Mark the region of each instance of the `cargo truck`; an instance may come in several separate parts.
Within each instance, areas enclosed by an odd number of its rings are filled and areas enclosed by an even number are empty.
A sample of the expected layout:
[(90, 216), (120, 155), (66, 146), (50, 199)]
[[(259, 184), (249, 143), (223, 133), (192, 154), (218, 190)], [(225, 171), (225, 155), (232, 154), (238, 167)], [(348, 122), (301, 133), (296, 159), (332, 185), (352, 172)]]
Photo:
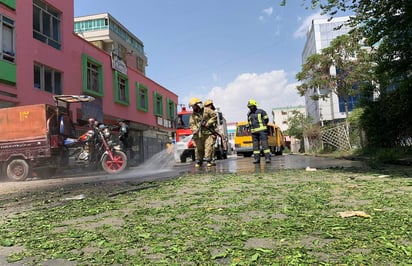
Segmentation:
[(34, 169), (39, 173), (46, 172), (50, 174), (54, 173), (62, 163), (62, 157), (64, 146), (64, 140), (69, 137), (74, 137), (75, 133), (75, 129), (70, 116), (70, 109), (69, 107), (71, 103), (87, 102), (94, 100), (93, 97), (81, 95), (61, 95), (53, 97), (56, 103), (55, 106), (47, 104), (38, 104), (4, 108), (0, 108), (0, 177), (6, 176), (9, 180), (18, 181), (24, 180), (32, 175)]

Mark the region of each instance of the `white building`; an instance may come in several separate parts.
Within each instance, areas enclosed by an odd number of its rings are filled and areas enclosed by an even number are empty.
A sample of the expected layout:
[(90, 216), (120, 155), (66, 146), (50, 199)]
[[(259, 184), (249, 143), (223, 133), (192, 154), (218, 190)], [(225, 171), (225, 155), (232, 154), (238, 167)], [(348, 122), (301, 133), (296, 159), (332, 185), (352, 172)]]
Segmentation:
[[(344, 24), (349, 20), (349, 16), (344, 17), (336, 17), (331, 20), (327, 19), (314, 19), (307, 34), (307, 38), (302, 55), (302, 62), (304, 63), (309, 56), (316, 53), (320, 53), (322, 49), (328, 47), (333, 39), (341, 35), (348, 33), (350, 29), (350, 26)], [(324, 121), (332, 121), (338, 119), (344, 119), (345, 117), (344, 103), (334, 93), (324, 100), (321, 99), (317, 100), (310, 99), (312, 95), (320, 95), (328, 92), (317, 89), (315, 90), (308, 90), (305, 95), (305, 99), (306, 113), (313, 118), (314, 123), (319, 123), (322, 125)], [(355, 99), (350, 99), (349, 104), (349, 112), (353, 109)]]
[(284, 132), (288, 129), (288, 119), (292, 116), (294, 111), (298, 111), (304, 114), (306, 114), (305, 106), (300, 106), (290, 107), (286, 107), (272, 108), (273, 122), (280, 127), (281, 131)]
[(139, 39), (118, 21), (108, 13), (98, 14), (78, 17), (74, 18), (75, 33), (80, 37), (90, 42), (96, 46), (104, 50), (112, 55), (113, 64), (115, 64), (117, 68), (125, 68), (125, 65), (134, 68), (139, 72), (145, 75), (148, 59), (144, 51), (144, 43)]

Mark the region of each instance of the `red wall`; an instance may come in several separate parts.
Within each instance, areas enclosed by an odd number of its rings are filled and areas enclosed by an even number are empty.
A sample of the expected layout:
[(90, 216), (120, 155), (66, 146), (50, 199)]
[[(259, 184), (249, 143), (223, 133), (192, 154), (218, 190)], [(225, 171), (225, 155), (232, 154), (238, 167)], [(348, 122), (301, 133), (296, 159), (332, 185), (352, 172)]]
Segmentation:
[[(178, 96), (174, 93), (132, 69), (128, 67), (129, 91), (129, 106), (114, 103), (113, 96), (113, 74), (110, 55), (74, 34), (74, 1), (49, 0), (48, 3), (62, 12), (61, 24), (62, 30), (62, 49), (58, 50), (33, 38), (32, 8), (31, 1), (16, 1), (16, 11), (12, 11), (0, 4), (0, 12), (5, 15), (15, 20), (16, 44), (17, 86), (13, 87), (0, 84), (1, 90), (17, 94), (17, 105), (23, 105), (39, 103), (46, 103), (53, 104), (52, 94), (34, 88), (33, 63), (37, 62), (61, 71), (63, 75), (63, 94), (82, 94), (82, 70), (81, 63), (83, 53), (102, 62), (103, 66), (104, 87), (103, 108), (104, 114), (109, 116), (123, 118), (136, 122), (158, 127), (156, 117), (153, 113), (153, 90), (163, 96), (164, 104), (164, 110), (166, 110), (166, 99), (170, 99), (178, 104)], [(135, 85), (136, 81), (148, 87), (149, 105), (149, 112), (144, 112), (136, 109), (136, 92)], [(3, 100), (16, 101), (8, 97), (0, 97)], [(72, 105), (73, 111), (80, 106)], [(166, 119), (166, 111), (162, 117)]]

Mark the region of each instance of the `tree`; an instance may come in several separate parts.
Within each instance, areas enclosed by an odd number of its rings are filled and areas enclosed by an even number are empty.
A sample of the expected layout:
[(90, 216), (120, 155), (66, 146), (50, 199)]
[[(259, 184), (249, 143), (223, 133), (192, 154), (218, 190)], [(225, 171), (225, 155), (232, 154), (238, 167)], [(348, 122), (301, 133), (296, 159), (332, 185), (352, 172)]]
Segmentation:
[(318, 139), (320, 134), (320, 127), (313, 124), (313, 119), (309, 116), (307, 116), (303, 113), (293, 109), (291, 117), (288, 118), (288, 129), (285, 133), (298, 139), (303, 140), (303, 142), (305, 147), (305, 151), (309, 151), (313, 145), (313, 141)]
[[(412, 111), (412, 14), (412, 0), (399, 0), (395, 1), (367, 0), (301, 0), (307, 4), (307, 8), (313, 8), (320, 7), (323, 14), (327, 14), (332, 17), (341, 12), (351, 13), (350, 25), (357, 28), (356, 33), (363, 37), (365, 44), (375, 50), (374, 59), (376, 66), (374, 74), (379, 85), (380, 95), (379, 99), (365, 104), (365, 109), (362, 119), (369, 146), (397, 146), (412, 137), (412, 116), (404, 116)], [(288, 0), (280, 0), (281, 5), (285, 5)], [(381, 132), (386, 132), (385, 136)]]
[[(349, 12), (354, 14), (349, 21), (350, 25), (357, 28), (357, 32), (364, 38), (366, 45), (376, 48), (376, 61), (378, 66), (377, 70), (381, 84), (388, 80), (391, 84), (395, 77), (399, 78), (403, 81), (410, 81), (411, 77), (412, 61), (412, 14), (412, 1), (408, 0), (401, 0), (393, 1), (387, 0), (383, 1), (379, 0), (360, 0), (356, 1), (348, 0), (301, 0), (311, 5), (310, 8), (320, 7), (324, 14), (328, 14), (332, 17), (337, 15), (340, 12)], [(281, 5), (285, 5), (287, 0), (281, 0)]]
[(349, 97), (358, 95), (361, 91), (363, 84), (372, 83), (373, 71), (373, 66), (368, 51), (361, 46), (359, 38), (355, 35), (346, 34), (339, 36), (331, 41), (330, 46), (322, 50), (320, 54), (312, 54), (303, 65), (301, 71), (295, 76), (302, 83), (296, 87), (301, 96), (306, 94), (308, 90), (313, 90), (326, 91), (326, 93), (320, 94), (314, 94), (313, 99), (316, 100), (328, 98), (332, 92), (344, 100), (346, 117), (348, 117), (348, 101)]
[(311, 131), (313, 119), (312, 118), (307, 116), (303, 113), (299, 111), (295, 110), (293, 110), (291, 115), (288, 119), (288, 129), (286, 133), (289, 135), (302, 140), (304, 135), (310, 134)]
[[(408, 0), (399, 0), (395, 1), (385, 0), (332, 0), (302, 0), (302, 2), (308, 4), (307, 8), (321, 8), (323, 14), (327, 14), (331, 17), (335, 16), (340, 12), (346, 12), (353, 13), (349, 22), (353, 27), (357, 27), (358, 31), (365, 40), (365, 43), (371, 47), (377, 47), (377, 54), (378, 64), (386, 74), (411, 78), (412, 60), (412, 35), (411, 31), (412, 27), (412, 21), (411, 17), (412, 7), (412, 1)], [(287, 0), (280, 0), (280, 4), (283, 6), (287, 4)]]

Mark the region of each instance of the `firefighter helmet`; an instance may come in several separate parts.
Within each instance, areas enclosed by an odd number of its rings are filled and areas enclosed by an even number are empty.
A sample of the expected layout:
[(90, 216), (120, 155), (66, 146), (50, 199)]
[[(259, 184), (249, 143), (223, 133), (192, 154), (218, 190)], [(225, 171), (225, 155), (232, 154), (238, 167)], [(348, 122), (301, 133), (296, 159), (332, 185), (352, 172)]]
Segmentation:
[(213, 103), (214, 102), (210, 99), (207, 99), (204, 104), (204, 106), (212, 105)]
[(254, 107), (252, 106), (257, 107), (257, 103), (256, 100), (250, 99), (247, 104), (247, 107)]
[(189, 106), (192, 107), (197, 104), (199, 103), (203, 103), (202, 102), (199, 98), (193, 97), (195, 98), (191, 98), (189, 102)]

